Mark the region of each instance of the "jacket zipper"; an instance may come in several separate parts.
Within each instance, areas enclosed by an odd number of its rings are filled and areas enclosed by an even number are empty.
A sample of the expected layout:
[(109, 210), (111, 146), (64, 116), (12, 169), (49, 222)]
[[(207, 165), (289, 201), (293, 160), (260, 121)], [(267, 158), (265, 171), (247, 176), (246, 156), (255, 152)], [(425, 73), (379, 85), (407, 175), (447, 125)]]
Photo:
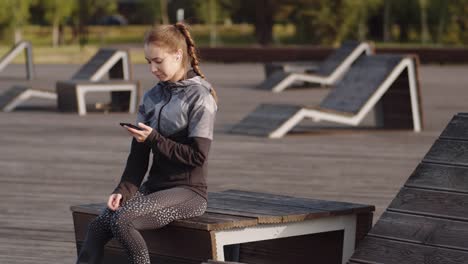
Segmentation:
[(171, 101), (172, 97), (172, 91), (170, 90), (171, 88), (169, 87), (169, 91), (170, 95), (168, 101), (160, 108), (158, 116), (158, 132), (161, 133), (160, 125), (161, 115), (163, 108)]

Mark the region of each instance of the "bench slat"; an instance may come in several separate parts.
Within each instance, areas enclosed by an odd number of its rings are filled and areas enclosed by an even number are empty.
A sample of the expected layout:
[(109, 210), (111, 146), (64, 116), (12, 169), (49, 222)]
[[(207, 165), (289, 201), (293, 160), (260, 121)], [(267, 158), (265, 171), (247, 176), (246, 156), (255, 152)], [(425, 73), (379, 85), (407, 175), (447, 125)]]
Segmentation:
[(331, 214), (321, 210), (301, 208), (302, 207), (288, 207), (271, 204), (264, 204), (254, 201), (236, 199), (210, 194), (208, 204), (208, 210), (213, 209), (221, 210), (224, 213), (235, 213), (235, 215), (251, 217), (252, 216), (257, 216), (259, 223), (278, 223), (304, 220), (308, 214), (313, 215), (327, 216)]
[(444, 220), (435, 218), (391, 212), (385, 212), (381, 217), (377, 224), (371, 230), (370, 234), (409, 241), (426, 245), (440, 246), (468, 251), (468, 224), (467, 222)]
[(460, 114), (454, 116), (447, 127), (445, 129), (442, 133), (440, 137), (443, 138), (451, 138), (455, 139), (468, 140), (468, 116)]
[(442, 139), (438, 139), (431, 148), (422, 161), (431, 162), (439, 162), (447, 164), (468, 166), (468, 141), (452, 140)]
[(468, 171), (465, 167), (461, 167), (457, 166), (436, 164), (425, 163), (421, 163), (416, 169), (410, 177), (404, 186), (426, 188), (451, 191), (468, 193)]
[(265, 193), (261, 193), (249, 191), (235, 190), (227, 190), (222, 192), (224, 194), (231, 194), (236, 195), (240, 197), (250, 197), (266, 203), (271, 203), (281, 205), (293, 206), (328, 211), (333, 215), (344, 213), (348, 213), (355, 212), (353, 213), (369, 212), (374, 211), (376, 207), (372, 206), (352, 203), (331, 201), (294, 197), (285, 195), (281, 195)]
[[(206, 212), (205, 214), (199, 217), (174, 221), (170, 225), (210, 231), (211, 230), (220, 230), (228, 228), (241, 227), (252, 226), (257, 225), (257, 219), (248, 217), (228, 215)], [(82, 213), (96, 216), (102, 212), (106, 207), (105, 203), (97, 203), (95, 204), (90, 204), (75, 206), (70, 207), (72, 212), (78, 213)]]
[(188, 219), (181, 220), (177, 220), (171, 223), (171, 225), (191, 228), (195, 228), (208, 231), (215, 230), (220, 230), (234, 228), (243, 227), (254, 226), (258, 224), (257, 218), (241, 216), (226, 215), (222, 214), (206, 212), (205, 214), (201, 216)]
[(455, 264), (465, 263), (468, 258), (468, 252), (456, 250), (439, 248), (414, 244), (371, 237), (368, 237), (362, 241), (360, 247), (355, 252), (351, 260), (360, 263), (374, 263), (397, 264), (406, 264), (425, 263), (430, 264), (434, 263)]
[(430, 215), (436, 217), (451, 219), (455, 219), (464, 221), (468, 221), (468, 195), (462, 194), (438, 191), (425, 190), (408, 188), (404, 187), (397, 195), (390, 205), (389, 210)]

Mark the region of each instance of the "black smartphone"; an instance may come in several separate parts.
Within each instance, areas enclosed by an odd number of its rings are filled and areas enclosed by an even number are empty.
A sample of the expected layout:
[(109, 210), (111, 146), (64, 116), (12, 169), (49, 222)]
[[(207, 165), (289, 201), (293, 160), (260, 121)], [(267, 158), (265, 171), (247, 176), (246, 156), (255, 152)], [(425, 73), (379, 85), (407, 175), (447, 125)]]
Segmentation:
[(141, 128), (130, 123), (120, 123), (121, 126), (125, 126), (130, 127), (137, 130), (141, 130), (140, 131), (144, 129), (141, 129)]

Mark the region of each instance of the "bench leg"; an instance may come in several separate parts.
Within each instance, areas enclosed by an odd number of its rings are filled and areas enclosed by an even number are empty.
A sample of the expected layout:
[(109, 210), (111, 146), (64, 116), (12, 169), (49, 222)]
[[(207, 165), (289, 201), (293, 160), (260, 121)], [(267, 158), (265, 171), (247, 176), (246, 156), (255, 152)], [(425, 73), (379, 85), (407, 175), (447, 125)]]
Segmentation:
[(78, 113), (81, 117), (82, 116), (86, 115), (87, 111), (86, 113), (85, 95), (87, 91), (88, 90), (82, 89), (81, 90), (78, 86), (76, 90), (77, 96), (78, 109)]
[(343, 245), (342, 263), (346, 263), (354, 252), (356, 233), (356, 215), (348, 215), (344, 216), (338, 216), (315, 219), (298, 222), (294, 222), (279, 224), (263, 224), (259, 226), (250, 227), (216, 231), (214, 232), (215, 244), (216, 260), (221, 261), (225, 261), (224, 250), (224, 246), (229, 245), (288, 237), (305, 235), (340, 230), (344, 230)]
[(100, 86), (99, 84), (91, 86), (89, 85), (77, 86), (76, 90), (76, 94), (78, 109), (78, 113), (81, 117), (87, 114), (86, 107), (85, 96), (87, 92), (104, 92), (121, 91), (130, 92), (129, 103), (129, 113), (135, 113), (136, 109), (136, 98), (137, 94), (138, 86), (134, 85), (119, 85), (121, 86), (116, 85), (113, 87), (104, 86)]

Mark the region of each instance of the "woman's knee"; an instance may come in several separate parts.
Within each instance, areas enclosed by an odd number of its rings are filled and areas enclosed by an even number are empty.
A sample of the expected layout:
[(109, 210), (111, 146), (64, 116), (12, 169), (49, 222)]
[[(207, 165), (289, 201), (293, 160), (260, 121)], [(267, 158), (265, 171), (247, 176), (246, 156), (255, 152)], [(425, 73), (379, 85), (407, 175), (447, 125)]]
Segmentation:
[(130, 228), (134, 228), (132, 224), (132, 220), (133, 220), (131, 216), (127, 211), (121, 210), (117, 210), (113, 215), (111, 218), (111, 229), (114, 234), (117, 233), (127, 230)]

